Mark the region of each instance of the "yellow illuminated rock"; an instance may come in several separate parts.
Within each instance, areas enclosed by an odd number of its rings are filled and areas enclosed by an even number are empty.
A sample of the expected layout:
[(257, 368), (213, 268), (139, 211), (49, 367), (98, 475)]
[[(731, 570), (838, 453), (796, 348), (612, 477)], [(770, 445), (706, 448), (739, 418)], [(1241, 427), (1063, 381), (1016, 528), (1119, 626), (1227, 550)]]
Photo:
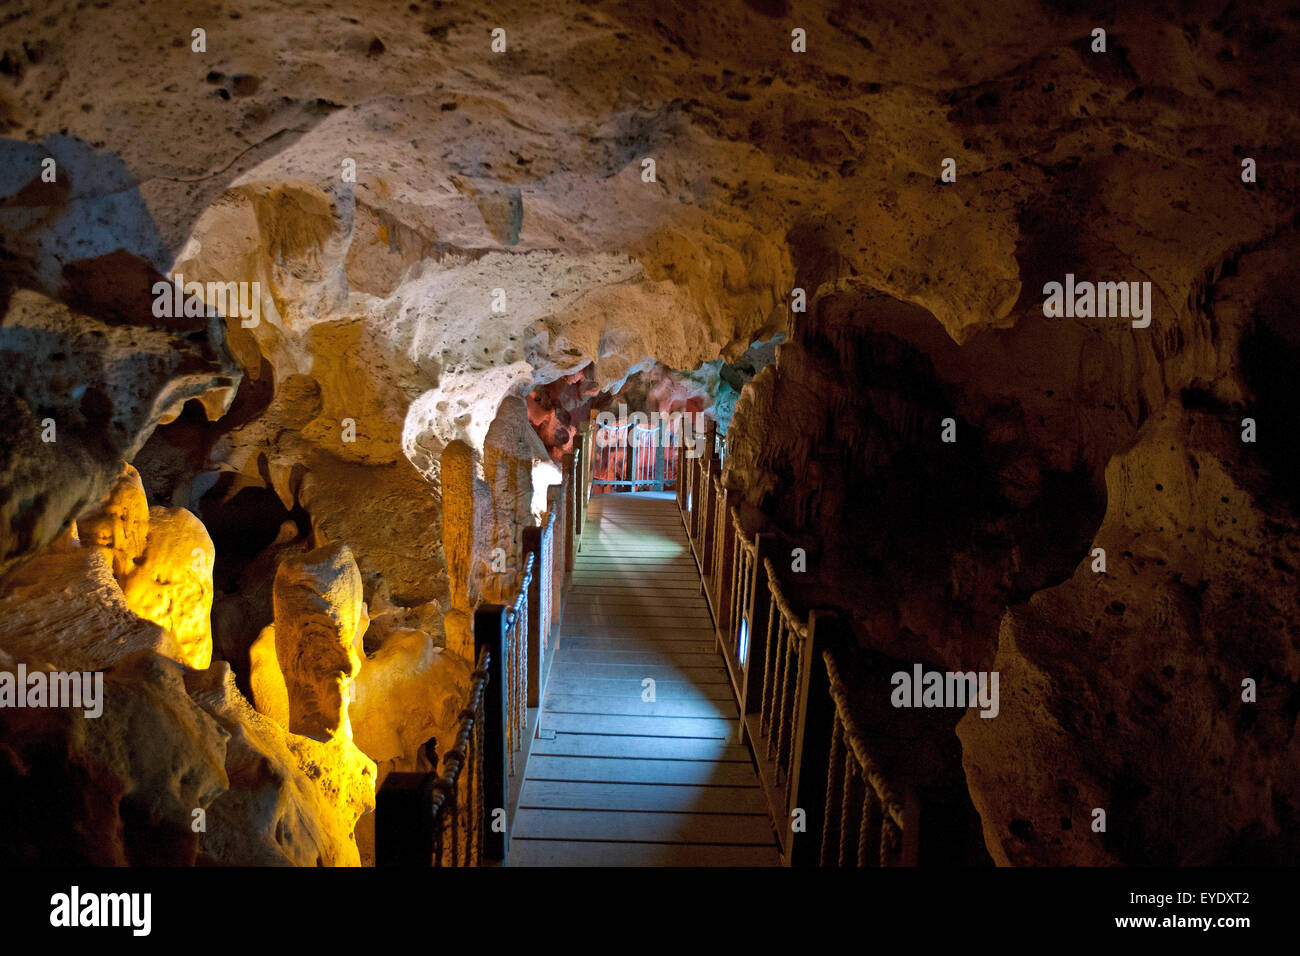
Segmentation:
[(123, 464), (122, 473), (104, 501), (97, 509), (78, 517), (77, 528), (81, 543), (85, 546), (105, 548), (110, 553), (114, 574), (120, 582), (134, 569), (136, 560), (141, 557), (146, 547), (150, 516), (148, 503), (139, 474), (130, 464)]
[(417, 629), (397, 629), (391, 633), (381, 648), (368, 658), (356, 682), (356, 698), (349, 708), (356, 744), (380, 766), (381, 772), (417, 769), (417, 753), (428, 738), (439, 735), (439, 753), (445, 753), (458, 726), (458, 715), (469, 686), (470, 665), (463, 659), (435, 647), (430, 635)]
[(337, 734), (352, 737), (347, 708), (363, 658), (361, 639), (368, 624), (360, 574), (350, 548), (338, 542), (302, 555), (290, 555), (278, 567), (273, 590), (276, 656), (285, 678), (289, 707), (289, 731), (323, 741)]
[(444, 619), (447, 650), (469, 659), (473, 654), (472, 613), (470, 594), (470, 576), (472, 567), (474, 503), (474, 479), (472, 450), (464, 442), (454, 441), (447, 445), (441, 457), (441, 473), (443, 492), (443, 544), (450, 589), (451, 606)]
[(275, 624), (266, 626), (250, 648), (250, 683), (254, 704), (259, 712), (275, 721), (286, 730), (290, 722), (289, 698), (284, 676), (276, 654)]
[(357, 866), (361, 862), (354, 835), (359, 818), (375, 809), (376, 766), (352, 741), (341, 736), (321, 741), (289, 733), (275, 721), (257, 712), (235, 686), (234, 676), (225, 662), (218, 662), (204, 674), (195, 676), (192, 698), (230, 734), (225, 755), (230, 788), (212, 801), (207, 813), (207, 828), (200, 841), (200, 860), (205, 863), (223, 865)]
[(156, 507), (149, 510), (147, 543), (143, 556), (122, 579), (122, 588), (128, 604), (135, 613), (167, 629), (175, 637), (180, 653), (179, 662), (198, 670), (207, 669), (212, 657), (211, 609), (213, 598), (213, 565), (215, 549), (203, 523), (193, 514), (182, 508)]

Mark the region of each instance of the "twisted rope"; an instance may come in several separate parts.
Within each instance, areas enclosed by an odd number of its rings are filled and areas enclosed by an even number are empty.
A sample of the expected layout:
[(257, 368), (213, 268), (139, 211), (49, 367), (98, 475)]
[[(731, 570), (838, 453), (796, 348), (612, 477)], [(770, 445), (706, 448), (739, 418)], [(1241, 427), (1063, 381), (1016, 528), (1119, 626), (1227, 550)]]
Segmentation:
[(820, 865), (824, 867), (829, 866), (831, 858), (830, 823), (837, 815), (838, 809), (835, 805), (837, 792), (836, 783), (841, 777), (844, 754), (843, 739), (843, 727), (836, 712), (833, 720), (832, 733), (828, 765), (826, 789), (826, 800), (823, 820)]
[(843, 723), (845, 739), (865, 778), (880, 799), (883, 812), (894, 825), (901, 828), (903, 824), (903, 804), (887, 781), (884, 774), (867, 754), (864, 740), (851, 715), (848, 702), (849, 696), (829, 648), (822, 652), (829, 680), (829, 694), (834, 702), (838, 719)]

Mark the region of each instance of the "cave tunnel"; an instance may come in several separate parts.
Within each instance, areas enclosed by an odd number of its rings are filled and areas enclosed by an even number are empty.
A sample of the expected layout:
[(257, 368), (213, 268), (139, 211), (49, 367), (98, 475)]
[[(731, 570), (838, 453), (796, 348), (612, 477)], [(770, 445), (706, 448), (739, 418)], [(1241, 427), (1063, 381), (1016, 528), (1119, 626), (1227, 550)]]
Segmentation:
[(0, 443), (0, 862), (10, 867), (807, 868), (976, 874), (993, 869), (1293, 866), (1300, 857), (1300, 498), (1297, 297), (1300, 18), (1283, 3), (1071, 6), (1022, 0), (977, 9), (953, 4), (693, 3), (223, 3), (195, 14), (182, 3), (21, 1), (0, 24), (0, 396), (8, 426)]

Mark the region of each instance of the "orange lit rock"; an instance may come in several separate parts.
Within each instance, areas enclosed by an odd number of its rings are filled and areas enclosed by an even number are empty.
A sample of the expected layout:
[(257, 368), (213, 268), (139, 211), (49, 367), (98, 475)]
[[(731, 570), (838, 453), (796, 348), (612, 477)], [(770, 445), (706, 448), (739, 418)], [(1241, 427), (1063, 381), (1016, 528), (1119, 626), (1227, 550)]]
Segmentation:
[[(1090, 553), (1069, 579), (1008, 610), (1001, 622), (994, 668), (1001, 673), (1002, 713), (990, 721), (971, 711), (957, 724), (970, 791), (993, 859), (1002, 865), (1229, 865), (1246, 861), (1279, 866), (1294, 858), (1296, 840), (1289, 827), (1300, 791), (1300, 737), (1296, 737), (1293, 689), (1300, 662), (1289, 624), (1300, 612), (1294, 545), (1296, 518), (1260, 492), (1271, 478), (1240, 439), (1238, 416), (1188, 410), (1175, 398), (1147, 421), (1135, 446), (1111, 460), (1106, 470), (1107, 511), (1093, 541), (1108, 557), (1103, 573)], [(1092, 830), (1094, 807), (1107, 811), (1107, 832)], [(1246, 677), (1259, 686), (1253, 700), (1242, 699)]]
[(230, 788), (212, 801), (207, 814), (207, 828), (200, 841), (200, 862), (222, 865), (356, 866), (361, 862), (354, 836), (358, 819), (375, 808), (376, 765), (348, 739), (340, 734), (322, 741), (289, 733), (272, 719), (257, 712), (235, 686), (234, 677), (225, 663), (220, 661), (203, 674), (194, 674), (193, 698), (230, 733), (225, 763)]
[[(20, 160), (15, 178), (3, 187), (5, 212), (0, 214), (9, 269), (35, 269), (42, 277), (7, 274), (14, 293), (6, 297), (0, 346), (0, 419), (7, 423), (0, 464), (0, 575), (42, 549), (120, 479), (123, 460), (131, 461), (161, 419), (213, 387), (223, 388), (228, 399), (241, 374), (221, 343), (224, 336), (218, 321), (176, 320), (162, 326), (149, 314), (152, 268), (165, 268), (165, 262), (146, 263), (147, 251), (125, 249), (149, 233), (157, 237), (134, 180), (110, 153), (75, 146), (75, 134), (57, 162), (65, 185), (51, 189), (33, 207), (21, 200), (15, 210), (11, 188), (39, 182), (39, 169)], [(99, 238), (86, 244), (66, 232), (96, 221)], [(102, 217), (92, 209), (109, 194), (115, 214)], [(70, 176), (87, 185), (86, 190), (66, 188)], [(32, 158), (44, 151), (33, 143), (23, 150)], [(127, 551), (130, 545), (109, 528), (109, 546), (116, 536)], [(50, 295), (64, 295), (76, 304), (55, 301)]]
[[(513, 599), (523, 569), (520, 562), (523, 558), (517, 545), (519, 528), (538, 523), (545, 517), (547, 479), (559, 482), (561, 472), (551, 461), (548, 451), (529, 421), (526, 402), (520, 398), (511, 396), (502, 401), (496, 418), (484, 441), (482, 460), (482, 481), (474, 480), (474, 490), (477, 497), (473, 572), (471, 576), (471, 594), (489, 602), (507, 604)], [(468, 660), (474, 659), (471, 654), (461, 654)]]
[(275, 628), (273, 624), (266, 626), (250, 648), (250, 683), (254, 703), (258, 711), (277, 722), (281, 727), (288, 729), (290, 722), (289, 698), (284, 676), (276, 656)]
[(208, 667), (212, 657), (211, 609), (213, 598), (212, 566), (215, 559), (215, 548), (202, 522), (186, 509), (154, 507), (149, 513), (147, 545), (142, 560), (128, 572), (122, 584), (127, 603), (137, 614), (164, 627), (175, 637), (181, 663), (200, 670)]
[(469, 684), (470, 665), (460, 657), (435, 648), (429, 634), (411, 628), (392, 631), (381, 648), (368, 658), (356, 682), (357, 694), (349, 709), (357, 746), (378, 763), (382, 772), (416, 769), (419, 750), (430, 737), (438, 736), (438, 753), (445, 753), (460, 723), (458, 718)]
[[(178, 866), (195, 864), (202, 835), (192, 829), (195, 809), (208, 809), (226, 790), (227, 732), (187, 695), (181, 665), (144, 650), (121, 658), (103, 676), (101, 714), (90, 719), (78, 708), (0, 709), (0, 787), (6, 806), (22, 814), (0, 830), (0, 857), (15, 865)], [(64, 658), (59, 667), (72, 667)]]
[(182, 655), (174, 636), (166, 629), (137, 615), (129, 605), (111, 569), (111, 552), (106, 548), (80, 548), (40, 553), (6, 578), (4, 595), (0, 597), (0, 646), (16, 659), (32, 663), (45, 662), (62, 669), (102, 669), (135, 652), (145, 650), (179, 661)]
[(347, 709), (353, 683), (362, 664), (362, 637), (369, 622), (362, 596), (361, 577), (350, 549), (344, 544), (333, 544), (302, 555), (286, 556), (277, 570), (273, 593), (276, 656), (285, 677), (292, 733), (325, 740), (338, 734), (351, 738)]
[(124, 464), (120, 475), (105, 499), (100, 505), (79, 517), (77, 521), (78, 535), (83, 546), (102, 548), (109, 552), (114, 575), (122, 582), (134, 570), (136, 562), (144, 553), (147, 543), (149, 520), (149, 506), (139, 474), (130, 464)]
[[(470, 664), (456, 654), (437, 648), (428, 632), (414, 628), (394, 628), (387, 631), (382, 646), (367, 658), (356, 683), (356, 696), (349, 710), (356, 745), (378, 764), (377, 786), (382, 786), (387, 774), (394, 771), (430, 771), (439, 769), (430, 763), (423, 744), (435, 737), (438, 756), (447, 753), (459, 728), (459, 717), (469, 685)], [(372, 816), (361, 819), (355, 833), (363, 864), (374, 864), (374, 820)]]
[(474, 543), (474, 474), (471, 448), (463, 442), (453, 441), (446, 446), (441, 457), (441, 469), (443, 492), (443, 546), (450, 587), (451, 606), (444, 619), (447, 649), (466, 659), (471, 659), (473, 650), (472, 618), (470, 588)]

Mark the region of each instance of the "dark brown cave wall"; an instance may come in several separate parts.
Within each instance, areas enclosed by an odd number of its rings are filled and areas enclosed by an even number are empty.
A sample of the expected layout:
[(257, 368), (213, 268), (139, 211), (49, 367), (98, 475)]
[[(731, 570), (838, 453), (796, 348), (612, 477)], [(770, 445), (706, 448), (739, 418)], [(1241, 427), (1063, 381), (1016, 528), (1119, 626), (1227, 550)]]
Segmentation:
[[(776, 529), (810, 550), (809, 571), (785, 576), (805, 603), (847, 611), (864, 655), (858, 688), (898, 737), (925, 737), (938, 762), (924, 772), (965, 785), (982, 819), (987, 850), (998, 864), (1277, 862), (1295, 854), (1300, 645), (1295, 626), (1297, 533), (1294, 435), (1300, 424), (1294, 391), (1284, 385), (1296, 359), (1295, 300), (1287, 278), (1297, 236), (1287, 228), (1210, 266), (1191, 282), (1178, 308), (1158, 304), (1149, 330), (1106, 319), (1048, 319), (1028, 285), (1007, 329), (985, 331), (957, 346), (926, 311), (846, 280), (824, 285), (806, 314), (794, 314), (791, 339), (741, 396), (732, 425), (725, 480)], [(969, 711), (956, 727), (961, 757), (945, 744), (956, 722), (887, 707), (888, 672), (918, 663), (941, 670), (996, 670), (1000, 676), (1000, 713), (990, 720)], [(1080, 248), (1076, 266), (1085, 275), (1116, 270), (1113, 249), (1102, 249), (1095, 262)], [(1269, 437), (1243, 442), (1242, 419), (1268, 423)], [(956, 442), (940, 440), (946, 418), (955, 422)], [(1247, 677), (1258, 685), (1255, 702), (1241, 699)], [(1106, 550), (1106, 572), (1093, 571), (1097, 547)], [(1098, 808), (1108, 815), (1104, 832), (1092, 829)]]
[[(815, 565), (803, 583), (813, 594), (852, 609), (860, 630), (878, 649), (938, 666), (986, 666), (992, 658), (997, 619), (1004, 605), (1067, 576), (1083, 554), (1102, 512), (1099, 468), (1088, 465), (1094, 454), (1105, 460), (1110, 446), (1094, 450), (1088, 435), (1118, 436), (1128, 432), (1117, 410), (1087, 409), (1064, 397), (1065, 382), (1036, 396), (1027, 380), (1008, 375), (1017, 357), (1005, 355), (1014, 333), (991, 333), (988, 341), (956, 347), (924, 310), (879, 294), (846, 292), (818, 298), (807, 316), (796, 316), (791, 340), (779, 348), (777, 365), (762, 372), (741, 396), (730, 436), (727, 481), (743, 489), (746, 499), (815, 553)], [(947, 418), (954, 419), (956, 442), (940, 440)], [(1046, 415), (1049, 391), (1062, 396), (1050, 421)], [(991, 368), (978, 361), (997, 350), (1004, 360)], [(1038, 342), (1018, 349), (1029, 360)], [(972, 359), (961, 353), (981, 349), (985, 355)]]

